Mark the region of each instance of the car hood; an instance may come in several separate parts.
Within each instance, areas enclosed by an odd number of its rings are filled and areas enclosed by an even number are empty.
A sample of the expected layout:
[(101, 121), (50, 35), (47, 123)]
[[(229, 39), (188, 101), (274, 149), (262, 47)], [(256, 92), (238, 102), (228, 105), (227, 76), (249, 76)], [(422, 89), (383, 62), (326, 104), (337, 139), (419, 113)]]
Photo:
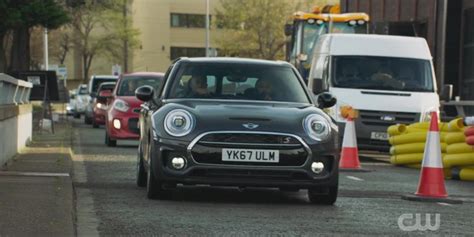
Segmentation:
[[(329, 120), (331, 119), (319, 109), (312, 105), (308, 104), (282, 103), (273, 103), (241, 101), (225, 101), (185, 100), (169, 102), (159, 110), (159, 114), (155, 115), (155, 121), (162, 125), (164, 118), (168, 112), (174, 109), (184, 109), (190, 112), (196, 119), (196, 127), (189, 136), (194, 137), (202, 133), (212, 131), (231, 131), (274, 132), (295, 134), (301, 136), (305, 136), (303, 128), (303, 120), (307, 115), (315, 113), (321, 114)], [(252, 129), (248, 128), (243, 124), (250, 124), (258, 125)]]

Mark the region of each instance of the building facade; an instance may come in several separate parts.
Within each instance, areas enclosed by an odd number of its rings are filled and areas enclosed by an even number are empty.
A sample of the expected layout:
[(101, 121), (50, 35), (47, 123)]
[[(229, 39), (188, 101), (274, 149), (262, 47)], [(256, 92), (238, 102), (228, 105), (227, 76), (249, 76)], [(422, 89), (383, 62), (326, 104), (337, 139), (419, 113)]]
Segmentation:
[[(206, 6), (206, 0), (134, 0), (131, 5), (133, 26), (141, 31), (140, 38), (141, 44), (132, 57), (131, 69), (134, 71), (152, 71), (165, 72), (172, 60), (184, 56), (194, 57), (205, 56), (206, 36), (205, 22)], [(210, 41), (211, 54), (216, 54), (216, 44), (215, 40), (222, 33), (211, 27), (209, 43)], [(209, 0), (211, 26), (215, 10), (219, 5), (219, 0)]]

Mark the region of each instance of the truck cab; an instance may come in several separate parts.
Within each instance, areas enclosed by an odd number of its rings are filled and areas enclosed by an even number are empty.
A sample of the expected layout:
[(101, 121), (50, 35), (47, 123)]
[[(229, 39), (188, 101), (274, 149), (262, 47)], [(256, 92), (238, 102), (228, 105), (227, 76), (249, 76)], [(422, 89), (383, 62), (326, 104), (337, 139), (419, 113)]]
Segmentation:
[(338, 123), (339, 127), (343, 129), (345, 121), (340, 112), (342, 108), (349, 106), (359, 111), (359, 117), (356, 121), (357, 140), (360, 149), (387, 151), (389, 147), (387, 130), (388, 126), (400, 123), (407, 124), (417, 122), (430, 121), (430, 111), (439, 111), (440, 102), (437, 92), (436, 81), (431, 54), (425, 39), (413, 37), (378, 35), (334, 34), (327, 34), (320, 37), (314, 51), (308, 86), (316, 93), (328, 91), (337, 98), (337, 104), (326, 111)]

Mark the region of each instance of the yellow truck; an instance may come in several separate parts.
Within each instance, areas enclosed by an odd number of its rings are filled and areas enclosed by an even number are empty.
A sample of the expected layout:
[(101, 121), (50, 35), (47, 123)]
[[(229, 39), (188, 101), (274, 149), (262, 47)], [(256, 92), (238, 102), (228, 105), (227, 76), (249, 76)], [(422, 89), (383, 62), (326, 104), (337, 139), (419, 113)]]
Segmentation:
[(299, 11), (294, 13), (291, 17), (292, 23), (285, 26), (285, 34), (291, 38), (287, 47), (287, 60), (296, 67), (306, 81), (308, 76), (311, 65), (313, 47), (318, 40), (320, 35), (328, 33), (349, 33), (364, 34), (368, 33), (368, 28), (369, 16), (365, 13), (340, 13), (340, 7), (337, 3), (336, 5), (327, 5), (322, 8), (318, 7), (315, 7), (312, 12), (305, 12)]

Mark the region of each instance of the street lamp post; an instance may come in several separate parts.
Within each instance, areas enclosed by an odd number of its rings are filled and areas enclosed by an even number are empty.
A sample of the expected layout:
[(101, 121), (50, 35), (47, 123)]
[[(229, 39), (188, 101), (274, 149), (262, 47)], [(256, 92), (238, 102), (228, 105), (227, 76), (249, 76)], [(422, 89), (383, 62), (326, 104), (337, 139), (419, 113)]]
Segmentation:
[(46, 71), (49, 69), (49, 60), (48, 43), (48, 30), (45, 26), (44, 31), (44, 67)]
[(205, 48), (206, 52), (205, 53), (206, 57), (209, 57), (209, 49), (210, 31), (210, 23), (209, 14), (210, 16), (209, 9), (209, 0), (206, 0), (206, 43), (205, 41), (206, 45)]

